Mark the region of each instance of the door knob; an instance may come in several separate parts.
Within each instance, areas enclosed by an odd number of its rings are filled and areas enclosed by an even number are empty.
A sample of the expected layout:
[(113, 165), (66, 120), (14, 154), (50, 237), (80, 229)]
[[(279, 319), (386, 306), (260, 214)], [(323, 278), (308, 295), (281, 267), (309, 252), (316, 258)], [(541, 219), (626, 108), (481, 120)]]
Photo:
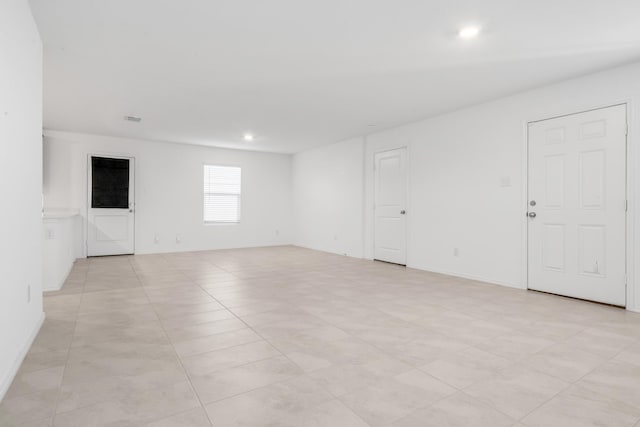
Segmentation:
[(531, 218), (535, 218), (537, 216), (535, 212), (529, 212), (528, 215)]
[(406, 211), (405, 210), (401, 210), (400, 213), (401, 215), (405, 215), (406, 213)]

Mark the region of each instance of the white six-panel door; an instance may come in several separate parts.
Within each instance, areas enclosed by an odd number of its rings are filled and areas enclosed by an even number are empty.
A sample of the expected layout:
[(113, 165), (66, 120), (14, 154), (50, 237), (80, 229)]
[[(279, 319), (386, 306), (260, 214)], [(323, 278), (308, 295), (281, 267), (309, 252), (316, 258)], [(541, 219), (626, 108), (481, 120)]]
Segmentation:
[(529, 124), (528, 237), (528, 285), (530, 289), (622, 306), (626, 303), (626, 105), (620, 105), (533, 123)]
[[(134, 158), (89, 155), (88, 160), (88, 193), (87, 226), (87, 256), (94, 256), (134, 254), (135, 215), (134, 192), (134, 166)], [(109, 161), (119, 162), (115, 166), (113, 171), (109, 172)], [(93, 164), (97, 159), (108, 163), (103, 165)], [(100, 174), (94, 173), (94, 168), (103, 168)], [(97, 192), (108, 193), (102, 196)]]
[(375, 211), (374, 216), (375, 220), (374, 259), (405, 265), (406, 263), (406, 192), (407, 188), (406, 161), (406, 148), (402, 148), (375, 154)]

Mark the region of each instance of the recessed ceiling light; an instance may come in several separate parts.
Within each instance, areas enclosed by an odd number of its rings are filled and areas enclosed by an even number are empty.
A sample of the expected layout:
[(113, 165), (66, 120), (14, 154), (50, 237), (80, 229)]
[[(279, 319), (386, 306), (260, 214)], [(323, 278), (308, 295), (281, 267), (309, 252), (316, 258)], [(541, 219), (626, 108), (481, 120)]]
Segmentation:
[(468, 26), (461, 29), (460, 30), (458, 34), (459, 38), (464, 39), (472, 39), (478, 36), (480, 32), (480, 28), (476, 26)]
[(254, 135), (249, 133), (247, 133), (243, 135), (243, 139), (246, 141), (253, 141), (254, 139)]
[(124, 116), (124, 120), (134, 122), (141, 122), (141, 117), (135, 116)]

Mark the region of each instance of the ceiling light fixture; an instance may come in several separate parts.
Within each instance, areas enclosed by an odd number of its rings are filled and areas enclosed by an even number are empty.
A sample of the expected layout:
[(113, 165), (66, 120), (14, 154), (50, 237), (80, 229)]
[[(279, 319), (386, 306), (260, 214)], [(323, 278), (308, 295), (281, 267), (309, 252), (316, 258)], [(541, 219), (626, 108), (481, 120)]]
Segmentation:
[(247, 134), (244, 134), (243, 139), (246, 141), (253, 141), (254, 139), (254, 135), (249, 133), (245, 133)]
[(141, 122), (141, 117), (135, 116), (124, 116), (124, 120), (134, 122)]
[(471, 39), (475, 38), (479, 35), (480, 31), (480, 28), (476, 26), (466, 26), (468, 27), (463, 27), (458, 33), (459, 38), (464, 39)]

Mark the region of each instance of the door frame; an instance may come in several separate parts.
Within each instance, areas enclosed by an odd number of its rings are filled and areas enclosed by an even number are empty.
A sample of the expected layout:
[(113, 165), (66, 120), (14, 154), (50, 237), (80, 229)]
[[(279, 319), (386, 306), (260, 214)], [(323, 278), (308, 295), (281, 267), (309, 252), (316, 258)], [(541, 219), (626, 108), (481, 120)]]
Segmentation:
[[(405, 202), (407, 214), (406, 215), (404, 230), (405, 238), (404, 240), (405, 244), (405, 267), (409, 267), (409, 235), (408, 231), (409, 227), (409, 216), (411, 213), (411, 209), (409, 192), (410, 188), (410, 156), (409, 158), (410, 150), (409, 145), (402, 145), (394, 147), (389, 147), (377, 150), (373, 152), (372, 161), (373, 172), (372, 176), (373, 182), (372, 189), (373, 187), (372, 225), (372, 258), (374, 261), (387, 262), (382, 260), (376, 260), (375, 256), (376, 234), (376, 221), (375, 217), (376, 201), (376, 155), (383, 153), (403, 149), (405, 150)], [(395, 264), (401, 266), (403, 264)]]
[(133, 250), (132, 254), (135, 254), (136, 246), (136, 218), (137, 214), (136, 203), (136, 194), (137, 176), (136, 159), (134, 155), (116, 154), (112, 154), (89, 152), (87, 154), (86, 163), (87, 167), (86, 172), (86, 181), (87, 185), (85, 193), (86, 197), (86, 209), (85, 213), (86, 217), (84, 231), (85, 236), (84, 241), (84, 247), (85, 257), (89, 257), (88, 245), (89, 231), (89, 211), (91, 208), (91, 201), (90, 196), (92, 185), (91, 180), (92, 172), (91, 157), (98, 157), (120, 159), (129, 159), (133, 168), (134, 185), (128, 188), (133, 189), (133, 228), (134, 232), (132, 237), (133, 241)]
[(626, 161), (625, 168), (626, 182), (625, 195), (627, 202), (627, 208), (625, 214), (625, 246), (626, 294), (625, 309), (632, 311), (640, 311), (640, 307), (634, 307), (635, 296), (634, 261), (635, 200), (633, 195), (637, 188), (633, 182), (635, 173), (634, 162), (636, 156), (640, 155), (640, 150), (636, 150), (631, 142), (633, 138), (632, 114), (633, 102), (629, 99), (598, 105), (592, 105), (581, 108), (577, 108), (569, 112), (565, 109), (552, 113), (544, 114), (523, 122), (522, 155), (522, 200), (521, 205), (522, 261), (522, 280), (523, 288), (529, 290), (529, 270), (528, 266), (529, 256), (529, 236), (528, 231), (529, 223), (527, 215), (528, 211), (529, 192), (529, 124), (622, 105), (626, 106), (626, 121), (627, 131), (625, 147)]

